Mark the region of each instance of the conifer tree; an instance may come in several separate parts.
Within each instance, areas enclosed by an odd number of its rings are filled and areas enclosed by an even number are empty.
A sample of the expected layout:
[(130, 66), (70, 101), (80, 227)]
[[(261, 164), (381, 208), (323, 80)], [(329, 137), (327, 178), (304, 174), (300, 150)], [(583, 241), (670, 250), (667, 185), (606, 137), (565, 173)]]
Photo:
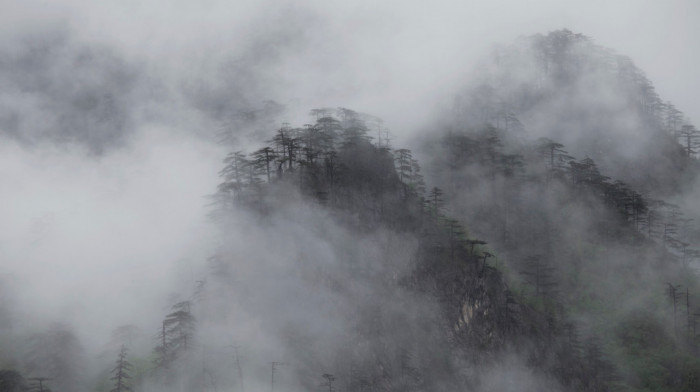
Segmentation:
[(413, 159), (411, 161), (411, 171), (410, 182), (413, 189), (416, 194), (420, 196), (423, 196), (425, 192), (425, 184), (423, 176), (422, 177), (420, 166), (417, 160)]
[(156, 366), (160, 368), (166, 368), (179, 357), (186, 353), (192, 348), (193, 344), (196, 320), (190, 311), (191, 302), (187, 301), (183, 301), (176, 304), (171, 308), (175, 311), (166, 316), (161, 325), (161, 330), (158, 335), (159, 344), (154, 350), (158, 357), (156, 359)]
[(555, 269), (543, 260), (543, 256), (538, 255), (534, 256), (528, 257), (525, 264), (525, 269), (520, 273), (525, 276), (525, 282), (532, 286), (537, 297), (545, 298), (554, 294), (557, 284), (554, 278), (554, 273)]
[(130, 371), (132, 370), (132, 365), (127, 359), (127, 351), (126, 346), (122, 345), (117, 359), (115, 368), (110, 372), (114, 375), (109, 379), (114, 381), (114, 387), (109, 392), (127, 392), (133, 390), (129, 384), (129, 380), (131, 379)]
[(252, 154), (255, 164), (262, 169), (264, 169), (264, 173), (266, 174), (267, 182), (271, 182), (271, 171), (270, 164), (276, 159), (276, 153), (271, 147), (267, 146), (256, 151)]
[(682, 126), (680, 131), (678, 135), (679, 141), (683, 147), (687, 157), (695, 156), (698, 152), (698, 148), (700, 145), (700, 131), (697, 130), (695, 126), (687, 124)]
[(443, 196), (443, 191), (437, 187), (433, 187), (430, 192), (428, 196), (428, 202), (430, 203), (433, 210), (435, 224), (438, 225), (440, 215), (444, 205)]
[(547, 180), (551, 179), (556, 173), (564, 170), (566, 163), (573, 159), (564, 148), (564, 145), (547, 138), (540, 138), (536, 149), (542, 158), (548, 170)]
[(396, 170), (399, 177), (400, 181), (407, 185), (411, 177), (412, 167), (412, 158), (411, 151), (407, 149), (399, 149), (394, 151), (394, 157)]

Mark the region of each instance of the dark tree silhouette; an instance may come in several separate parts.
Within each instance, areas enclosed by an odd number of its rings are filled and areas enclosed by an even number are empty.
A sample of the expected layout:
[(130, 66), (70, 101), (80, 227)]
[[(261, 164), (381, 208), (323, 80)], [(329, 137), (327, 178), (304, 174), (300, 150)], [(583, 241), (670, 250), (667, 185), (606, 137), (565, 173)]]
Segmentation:
[(0, 392), (26, 392), (29, 388), (25, 379), (20, 373), (14, 370), (0, 370)]
[(194, 335), (196, 324), (196, 320), (190, 311), (191, 303), (188, 301), (183, 301), (174, 305), (172, 308), (174, 312), (168, 314), (162, 322), (161, 329), (158, 335), (159, 345), (153, 350), (157, 354), (156, 365), (159, 368), (167, 368), (176, 360), (183, 355), (190, 351), (193, 346)]
[(441, 217), (441, 212), (444, 208), (443, 191), (437, 187), (433, 187), (430, 191), (427, 199), (430, 205), (434, 219), (435, 224), (437, 225), (439, 221), (440, 215)]
[(271, 170), (270, 166), (272, 162), (276, 159), (276, 154), (274, 150), (270, 147), (263, 147), (252, 154), (255, 164), (259, 167), (263, 169), (267, 179), (267, 183), (271, 182)]
[(325, 382), (320, 385), (324, 387), (328, 388), (328, 392), (334, 392), (335, 390), (333, 386), (333, 383), (336, 379), (334, 375), (326, 373), (321, 376), (325, 379)]
[(112, 376), (110, 380), (114, 381), (114, 387), (109, 392), (124, 392), (133, 390), (129, 384), (129, 380), (131, 379), (130, 371), (132, 370), (132, 365), (127, 359), (127, 351), (126, 346), (122, 345), (116, 362), (116, 366), (111, 370)]
[(687, 157), (691, 157), (695, 156), (698, 152), (698, 148), (700, 144), (700, 131), (697, 130), (695, 126), (687, 124), (682, 126), (680, 131), (678, 134), (679, 141), (683, 147)]
[(564, 148), (564, 145), (547, 138), (542, 138), (538, 140), (537, 150), (543, 159), (548, 170), (547, 180), (549, 180), (558, 173), (562, 173), (565, 169), (567, 163), (573, 159)]
[(425, 184), (424, 179), (421, 173), (421, 169), (419, 164), (417, 160), (413, 159), (411, 162), (411, 172), (410, 183), (413, 188), (413, 191), (418, 195), (422, 197), (425, 193)]
[(678, 308), (679, 302), (683, 294), (681, 290), (680, 292), (681, 285), (674, 285), (670, 283), (667, 283), (667, 292), (669, 300), (671, 303), (673, 308), (672, 309), (673, 313), (672, 314), (674, 332), (677, 338), (679, 334), (677, 316), (678, 312)]
[(46, 381), (53, 380), (53, 378), (43, 377), (31, 377), (33, 378), (28, 379), (34, 383), (31, 387), (32, 390), (40, 392), (51, 392), (50, 388), (44, 384)]
[(458, 221), (454, 219), (447, 219), (447, 229), (449, 238), (450, 254), (450, 259), (453, 263), (455, 259), (455, 252), (458, 248), (458, 245), (462, 243), (462, 237), (466, 235), (465, 231)]
[(394, 158), (395, 162), (396, 170), (399, 176), (400, 181), (405, 184), (409, 183), (412, 173), (412, 155), (410, 150), (406, 149), (399, 149), (394, 151)]
[(278, 170), (278, 174), (280, 174), (285, 163), (287, 164), (287, 170), (293, 170), (293, 164), (296, 162), (299, 145), (299, 141), (296, 135), (298, 132), (290, 127), (286, 122), (277, 132), (272, 141), (274, 143), (279, 163)]
[(475, 245), (484, 245), (488, 243), (486, 242), (481, 240), (475, 239), (469, 239), (464, 242), (470, 246), (470, 255), (474, 255), (474, 249)]
[(225, 167), (218, 173), (225, 181), (219, 187), (220, 192), (230, 192), (234, 199), (238, 198), (245, 186), (246, 169), (247, 169), (249, 163), (244, 153), (240, 151), (236, 151), (228, 154), (224, 161)]
[(554, 294), (557, 284), (554, 275), (555, 269), (547, 263), (541, 255), (527, 257), (525, 264), (525, 269), (520, 272), (525, 278), (526, 283), (532, 286), (537, 297), (546, 298)]

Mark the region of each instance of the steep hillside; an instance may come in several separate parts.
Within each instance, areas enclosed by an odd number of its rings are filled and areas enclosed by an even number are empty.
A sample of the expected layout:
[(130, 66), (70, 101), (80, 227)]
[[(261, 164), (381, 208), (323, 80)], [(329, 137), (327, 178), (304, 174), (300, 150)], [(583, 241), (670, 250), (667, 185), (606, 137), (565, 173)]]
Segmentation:
[(421, 152), (432, 159), (427, 166), (428, 177), (444, 188), (446, 205), (458, 219), (468, 223), (470, 231), (486, 241), (504, 259), (504, 270), (514, 292), (549, 311), (561, 326), (573, 324), (589, 338), (600, 342), (605, 355), (618, 371), (613, 385), (634, 390), (694, 390), (698, 371), (697, 298), (700, 290), (696, 276), (699, 240), (692, 210), (688, 214), (671, 200), (687, 204), (689, 185), (698, 174), (695, 128), (679, 115), (675, 122), (670, 119), (674, 106), (662, 102), (653, 92), (652, 86), (629, 61), (593, 44), (589, 39), (565, 30), (525, 39), (513, 47), (496, 51), (488, 80), (467, 92), (442, 130), (427, 137)]
[[(305, 355), (290, 364), (299, 387), (312, 388), (322, 374), (331, 374), (349, 390), (450, 390), (500, 385), (503, 381), (489, 375), (507, 365), (529, 374), (522, 390), (571, 388), (594, 389), (611, 382), (615, 368), (603, 358), (597, 340), (580, 341), (576, 324), (559, 320), (548, 299), (512, 293), (499, 270), (503, 262), (485, 246), (486, 242), (470, 237), (460, 222), (447, 216), (442, 191), (436, 187), (425, 193), (419, 164), (405, 148), (391, 151), (384, 140), (371, 141), (368, 117), (345, 109), (333, 110), (316, 110), (317, 122), (305, 128), (281, 127), (268, 145), (248, 156), (240, 152), (230, 153), (222, 174), (225, 179), (216, 196), (216, 216), (223, 226), (239, 226), (236, 205), (256, 212), (246, 216), (270, 231), (267, 253), (281, 254), (281, 258), (253, 254), (257, 261), (240, 260), (236, 239), (231, 246), (225, 240), (215, 261), (219, 287), (231, 286), (216, 297), (241, 301), (248, 316), (261, 320), (267, 334), (275, 339), (290, 359)], [(283, 315), (269, 314), (269, 309), (277, 309), (281, 303), (287, 304)], [(294, 235), (279, 229), (287, 227), (304, 233)], [(261, 292), (260, 287), (273, 288), (273, 293)], [(305, 300), (286, 303), (287, 297)], [(303, 349), (306, 344), (315, 347), (311, 351)]]
[[(662, 101), (642, 73), (627, 59), (597, 45), (585, 37), (565, 30), (523, 39), (515, 45), (498, 49), (484, 64), (480, 82), (465, 88), (453, 107), (440, 114), (413, 151), (389, 145), (390, 136), (378, 118), (344, 108), (311, 110), (309, 125), (270, 127), (285, 110), (270, 100), (259, 109), (237, 110), (226, 84), (191, 95), (205, 115), (242, 131), (223, 126), (218, 132), (227, 145), (238, 143), (224, 158), (217, 189), (206, 190), (211, 222), (217, 229), (203, 273), (190, 266), (187, 278), (158, 287), (175, 287), (159, 309), (146, 309), (124, 320), (102, 344), (86, 343), (73, 324), (43, 322), (30, 326), (32, 309), (22, 309), (15, 297), (24, 282), (0, 274), (0, 391), (241, 391), (559, 391), (700, 391), (700, 283), (697, 278), (700, 242), (690, 206), (698, 174), (698, 131), (670, 103)], [(42, 138), (81, 139), (97, 153), (128, 135), (129, 119), (110, 127), (102, 111), (124, 113), (139, 77), (115, 71), (97, 79), (128, 81), (117, 98), (96, 99), (97, 106), (82, 107), (85, 98), (105, 88), (87, 81), (65, 104), (88, 119), (69, 118), (26, 136), (13, 108), (0, 112), (2, 131), (27, 146)], [(11, 88), (25, 89), (39, 107), (56, 97), (54, 81), (9, 82)], [(17, 71), (25, 61), (50, 70), (47, 52), (23, 53), (4, 68)], [(66, 47), (62, 58), (96, 70), (109, 54), (76, 56)], [(108, 293), (101, 318), (120, 305), (119, 293)], [(246, 140), (266, 140), (245, 152)], [(173, 194), (148, 194), (160, 202)], [(162, 270), (147, 275), (166, 280)], [(66, 307), (65, 320), (78, 312)], [(181, 175), (176, 165), (167, 174)], [(122, 268), (140, 268), (138, 261)]]

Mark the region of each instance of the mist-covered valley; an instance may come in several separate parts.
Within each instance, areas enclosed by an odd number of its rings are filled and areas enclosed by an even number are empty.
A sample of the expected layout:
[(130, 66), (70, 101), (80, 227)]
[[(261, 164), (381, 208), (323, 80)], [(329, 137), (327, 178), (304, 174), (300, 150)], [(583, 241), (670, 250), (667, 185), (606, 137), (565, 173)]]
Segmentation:
[(440, 1), (431, 7), (363, 2), (331, 5), (320, 2), (105, 3), (36, 1), (21, 5), (4, 2), (0, 43), (0, 381), (0, 391), (424, 391), (694, 391), (700, 389), (698, 260), (700, 253), (697, 107), (695, 103), (697, 52), (692, 47), (697, 6), (682, 1), (641, 9), (636, 4), (564, 6), (552, 1), (454, 4)]

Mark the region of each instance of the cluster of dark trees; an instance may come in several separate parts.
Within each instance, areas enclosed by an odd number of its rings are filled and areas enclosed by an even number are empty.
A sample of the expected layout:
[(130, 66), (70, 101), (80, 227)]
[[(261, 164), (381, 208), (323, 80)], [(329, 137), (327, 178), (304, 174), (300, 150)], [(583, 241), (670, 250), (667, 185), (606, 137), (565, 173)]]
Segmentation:
[[(604, 375), (607, 385), (627, 385), (689, 390), (696, 388), (698, 336), (693, 331), (695, 320), (692, 293), (698, 289), (692, 266), (700, 259), (695, 224), (676, 204), (664, 201), (678, 198), (697, 177), (699, 132), (676, 107), (660, 99), (650, 81), (629, 59), (597, 45), (583, 35), (564, 30), (528, 37), (511, 46), (497, 48), (479, 83), (458, 96), (442, 137), (425, 137), (424, 151), (433, 160), (426, 165), (431, 181), (444, 185), (444, 204), (461, 220), (469, 223), (470, 231), (487, 241), (509, 271), (510, 288), (518, 299), (546, 312), (553, 330), (565, 331), (571, 325), (583, 330), (583, 334), (597, 343), (591, 355), (610, 358), (610, 353), (618, 353), (613, 363), (622, 373), (635, 374), (636, 380), (618, 379), (613, 372)], [(659, 297), (640, 308), (631, 298), (646, 298), (649, 290)], [(579, 160), (570, 154), (565, 144), (585, 157)], [(529, 138), (533, 123), (541, 139)], [(679, 288), (666, 282), (684, 285), (684, 292)], [(667, 294), (665, 299), (660, 296), (665, 287)]]
[[(479, 235), (489, 241), (519, 274), (516, 279), (532, 299), (525, 300), (550, 314), (550, 323), (555, 330), (569, 330), (576, 312), (572, 311), (591, 295), (589, 278), (580, 277), (606, 270), (633, 271), (631, 275), (639, 275), (640, 270), (650, 268), (658, 275), (658, 279), (650, 279), (659, 289), (663, 284), (664, 277), (694, 276), (691, 266), (700, 259), (691, 219), (685, 217), (679, 206), (652, 197), (619, 180), (612, 179), (602, 173), (595, 161), (589, 157), (577, 160), (567, 152), (564, 145), (548, 138), (528, 142), (517, 131), (505, 129), (502, 113), (481, 125), (455, 127), (444, 135), (440, 141), (428, 140), (426, 148), (435, 161), (431, 163), (431, 178), (446, 185), (446, 204), (462, 219), (470, 222)], [(648, 317), (652, 320), (673, 320), (673, 331), (667, 344), (676, 348), (678, 357), (689, 353), (696, 355), (699, 341), (695, 330), (696, 312), (689, 303), (689, 290), (681, 295), (676, 286), (668, 285), (669, 297), (673, 306), (673, 315), (669, 317), (664, 309)], [(586, 260), (588, 249), (614, 254), (609, 262)], [(693, 383), (691, 375), (665, 380), (667, 386), (681, 387)], [(619, 344), (607, 341), (603, 346), (595, 345), (590, 352), (603, 355)], [(684, 365), (671, 361), (660, 366), (673, 375)], [(609, 385), (619, 382), (613, 371), (602, 376)], [(692, 142), (683, 146), (685, 157), (692, 157), (693, 146)], [(620, 282), (628, 285), (629, 275), (619, 275)], [(683, 323), (679, 322), (681, 305), (685, 306)], [(574, 338), (571, 347), (580, 347)], [(689, 278), (689, 285), (695, 285), (693, 278)]]
[[(120, 342), (114, 367), (110, 371), (109, 381), (113, 387), (108, 392), (129, 392), (142, 388), (148, 377), (165, 385), (172, 386), (176, 379), (182, 376), (182, 371), (192, 364), (194, 349), (198, 347), (196, 338), (197, 326), (197, 321), (191, 309), (193, 305), (192, 301), (186, 300), (178, 302), (171, 307), (171, 312), (165, 316), (154, 339), (156, 343), (152, 353), (152, 363), (144, 369), (136, 370), (129, 358), (129, 345), (134, 343), (131, 335), (138, 333), (133, 326), (124, 326), (117, 329), (114, 334), (115, 341)], [(198, 386), (201, 386), (202, 380), (196, 380)]]
[(541, 139), (536, 148), (543, 158), (547, 169), (548, 180), (555, 177), (563, 181), (567, 181), (576, 192), (581, 191), (596, 197), (613, 210), (619, 217), (622, 223), (645, 235), (648, 239), (655, 240), (665, 249), (670, 250), (669, 255), (676, 261), (680, 261), (686, 266), (700, 257), (700, 251), (691, 247), (688, 241), (688, 227), (692, 220), (684, 219), (684, 215), (679, 206), (660, 200), (647, 197), (633, 189), (622, 181), (613, 179), (601, 174), (595, 162), (589, 157), (577, 161), (564, 150), (564, 146), (549, 139)]
[[(324, 109), (311, 112), (316, 118), (316, 123), (302, 128), (281, 127), (267, 145), (249, 155), (239, 152), (228, 154), (221, 175), (224, 179), (215, 196), (216, 216), (226, 216), (226, 211), (242, 206), (266, 215), (272, 207), (265, 199), (279, 187), (293, 184), (300, 192), (328, 208), (360, 215), (361, 226), (383, 226), (414, 233), (419, 241), (418, 262), (410, 275), (402, 278), (399, 284), (402, 289), (435, 298), (440, 305), (441, 318), (434, 323), (454, 356), (474, 365), (485, 356), (496, 357), (498, 352), (514, 349), (529, 359), (534, 368), (555, 377), (563, 384), (583, 390), (605, 390), (602, 386), (614, 379), (614, 371), (596, 341), (579, 342), (576, 327), (559, 312), (525, 303), (510, 290), (496, 264), (498, 258), (486, 248), (486, 241), (471, 238), (459, 221), (449, 216), (444, 191), (436, 186), (427, 190), (420, 166), (408, 149), (392, 150), (385, 140), (372, 142), (371, 131), (363, 115), (343, 109), (335, 111)], [(444, 142), (451, 152), (444, 155), (454, 171), (474, 160), (489, 167), (489, 178), (524, 178), (524, 157), (518, 154), (504, 154), (498, 132), (493, 127), (477, 139), (452, 133)], [(409, 389), (430, 384), (430, 371), (422, 363), (412, 365), (412, 369), (380, 375), (372, 367), (356, 371), (349, 383), (352, 390), (392, 390), (399, 383)], [(535, 296), (545, 302), (556, 289), (547, 257), (531, 257), (523, 273)], [(549, 175), (553, 182), (561, 157), (557, 156), (548, 160), (556, 166)], [(550, 154), (563, 154), (561, 147), (556, 147)], [(398, 374), (407, 372), (416, 376), (399, 378)], [(325, 387), (332, 388), (332, 380), (326, 377)], [(581, 187), (587, 177), (581, 173)]]
[[(562, 275), (558, 242), (562, 241), (548, 212), (523, 196), (532, 188), (557, 194), (571, 204), (600, 206), (608, 218), (599, 226), (601, 235), (617, 238), (626, 233), (630, 244), (656, 243), (665, 263), (690, 264), (698, 255), (684, 239), (684, 221), (678, 207), (645, 197), (621, 181), (614, 181), (600, 173), (593, 159), (574, 160), (561, 144), (546, 138), (514, 150), (506, 130), (493, 126), (448, 134), (436, 146), (441, 149), (433, 165), (444, 173), (435, 177), (447, 187), (426, 187), (421, 168), (409, 149), (391, 149), (386, 132), (373, 118), (345, 109), (312, 111), (317, 122), (298, 129), (283, 124), (265, 146), (248, 155), (239, 151), (227, 155), (221, 174), (223, 180), (214, 196), (213, 216), (222, 223), (242, 208), (263, 219), (295, 191), (319, 207), (335, 211), (334, 218), (358, 230), (385, 228), (411, 233), (419, 243), (414, 269), (395, 281), (396, 289), (435, 300), (439, 307), (438, 317), (427, 324), (438, 332), (433, 353), (418, 345), (387, 343), (392, 337), (386, 326), (376, 326), (375, 310), (361, 309), (355, 338), (382, 341), (368, 358), (353, 353), (349, 376), (335, 377), (346, 369), (304, 370), (311, 383), (330, 391), (419, 390), (440, 384), (464, 387), (478, 382), (478, 376), (464, 376), (464, 369), (497, 362), (500, 354), (516, 352), (536, 371), (573, 390), (591, 391), (608, 390), (622, 381), (607, 351), (609, 345), (576, 323), (570, 310), (570, 289)], [(193, 364), (198, 324), (191, 308), (201, 298), (201, 291), (190, 300), (176, 303), (162, 321), (157, 334), (152, 377), (172, 386), (183, 369)], [(690, 290), (668, 285), (677, 337), (695, 346), (695, 312), (689, 303)], [(488, 242), (473, 237), (454, 215), (463, 212), (453, 199), (465, 185), (488, 190), (485, 203), (471, 205), (470, 217)], [(123, 344), (111, 372), (112, 392), (132, 391), (140, 384)], [(24, 381), (18, 373), (6, 372), (0, 382), (24, 388), (31, 382), (41, 390), (51, 388), (57, 381), (48, 372)], [(514, 281), (502, 273), (506, 262), (493, 249), (511, 259), (519, 278)], [(193, 388), (207, 384), (206, 366), (202, 375), (187, 380)], [(431, 368), (430, 362), (441, 356), (448, 358), (440, 369)]]
[(588, 157), (577, 160), (566, 151), (564, 145), (547, 138), (541, 138), (533, 144), (519, 147), (519, 153), (506, 153), (500, 136), (506, 131), (486, 125), (483, 130), (476, 130), (447, 134), (442, 141), (442, 151), (445, 155), (440, 160), (439, 165), (447, 170), (447, 181), (450, 191), (457, 191), (455, 185), (471, 174), (469, 168), (476, 170), (473, 185), (491, 182), (501, 184), (496, 196), (490, 199), (491, 207), (487, 211), (491, 224), (500, 221), (500, 235), (492, 235), (491, 238), (500, 238), (502, 247), (514, 246), (509, 220), (529, 221), (522, 210), (519, 217), (513, 209), (528, 202), (520, 200), (522, 189), (529, 185), (545, 188), (555, 186), (553, 182), (565, 186), (570, 193), (579, 197), (593, 197), (610, 209), (622, 225), (633, 228), (640, 234), (659, 243), (663, 248), (669, 250), (668, 257), (687, 265), (700, 258), (700, 252), (692, 246), (688, 237), (692, 220), (685, 218), (679, 206), (646, 196), (619, 180), (614, 180), (601, 173), (594, 160)]
[(700, 316), (700, 308), (693, 308), (690, 289), (680, 284), (667, 283), (667, 289), (668, 301), (672, 308), (672, 313), (671, 317), (674, 336), (678, 341), (683, 342), (697, 355), (700, 355), (700, 345), (698, 341), (700, 337), (698, 333), (698, 323)]
[[(515, 153), (506, 153), (500, 135), (505, 131), (489, 125), (480, 130), (461, 133), (450, 132), (442, 139), (437, 167), (444, 171), (443, 180), (448, 184), (451, 197), (448, 203), (461, 215), (460, 205), (454, 201), (455, 195), (463, 194), (464, 186), (487, 191), (488, 195), (482, 201), (471, 204), (468, 216), (481, 225), (481, 233), (511, 259), (508, 264), (518, 269), (520, 283), (527, 289), (516, 301), (511, 290), (505, 290), (505, 298), (498, 313), (501, 319), (493, 328), (504, 326), (509, 333), (522, 324), (512, 321), (518, 319), (518, 301), (524, 301), (542, 312), (538, 327), (533, 329), (543, 333), (536, 338), (539, 344), (553, 348), (551, 352), (544, 350), (532, 355), (532, 361), (556, 376), (561, 383), (576, 390), (605, 390), (619, 381), (615, 367), (602, 348), (601, 343), (590, 332), (582, 343), (576, 324), (561, 295), (561, 291), (571, 291), (570, 287), (563, 287), (555, 243), (559, 240), (548, 215), (545, 210), (537, 210), (537, 203), (523, 197), (528, 188), (542, 189), (568, 187), (574, 197), (582, 199), (592, 197), (602, 204), (609, 206), (611, 215), (619, 214), (621, 218), (614, 220), (641, 230), (641, 223), (649, 212), (645, 199), (621, 182), (612, 182), (600, 174), (594, 162), (589, 158), (578, 161), (569, 155), (561, 144), (545, 139)], [(491, 254), (484, 251), (482, 255), (484, 266)], [(468, 325), (462, 319), (459, 325)], [(535, 170), (528, 165), (538, 166)], [(613, 226), (606, 226), (606, 232)]]
[(156, 356), (156, 368), (161, 369), (166, 369), (170, 368), (172, 364), (185, 355), (193, 348), (196, 320), (190, 309), (191, 305), (191, 301), (182, 301), (172, 306), (173, 312), (168, 314), (162, 322), (161, 328), (157, 335), (158, 345), (153, 349)]
[(45, 331), (31, 334), (19, 347), (22, 354), (18, 368), (24, 369), (24, 373), (10, 369), (0, 370), (0, 390), (5, 391), (20, 392), (31, 391), (48, 392), (52, 390), (68, 390), (82, 387), (83, 379), (82, 371), (86, 364), (82, 347), (77, 338), (69, 328), (62, 324), (53, 324)]
[[(637, 187), (604, 175), (592, 158), (575, 159), (562, 144), (550, 138), (523, 141), (525, 127), (518, 114), (556, 97), (562, 91), (570, 91), (584, 72), (606, 75), (603, 80), (616, 82), (624, 98), (648, 128), (663, 131), (675, 141), (674, 153), (687, 159), (697, 156), (700, 134), (672, 104), (660, 100), (644, 74), (627, 59), (596, 46), (585, 37), (565, 30), (526, 39), (534, 55), (536, 79), (509, 87), (505, 76), (498, 75), (458, 102), (456, 124), (440, 141), (429, 140), (430, 182), (443, 187), (426, 186), (422, 168), (409, 149), (391, 149), (388, 133), (377, 118), (343, 108), (312, 110), (313, 123), (297, 128), (284, 123), (263, 147), (252, 152), (234, 151), (227, 156), (220, 174), (223, 180), (213, 198), (212, 217), (223, 222), (243, 208), (262, 218), (274, 213), (277, 203), (292, 202), (294, 191), (333, 212), (336, 220), (362, 231), (385, 228), (413, 234), (419, 244), (413, 271), (395, 282), (399, 289), (436, 300), (440, 315), (429, 325), (439, 331), (439, 355), (405, 343), (401, 349), (393, 349), (385, 325), (376, 325), (375, 310), (359, 309), (361, 320), (353, 339), (380, 342), (368, 358), (349, 353), (350, 375), (340, 380), (341, 369), (315, 368), (310, 358), (304, 373), (310, 380), (322, 373), (322, 387), (333, 392), (343, 383), (348, 391), (393, 390), (421, 390), (437, 384), (465, 387), (475, 380), (464, 375), (463, 368), (483, 365), (484, 358), (497, 358), (500, 353), (515, 351), (528, 365), (572, 390), (605, 391), (631, 382), (619, 374), (632, 372), (618, 355), (642, 355), (630, 348), (648, 341), (628, 331), (660, 327), (660, 316), (614, 319), (611, 324), (627, 326), (620, 331), (579, 323), (581, 306), (588, 317), (596, 311), (609, 315), (614, 305), (602, 300), (591, 285), (590, 276), (610, 269), (643, 269), (652, 258), (672, 282), (678, 275), (668, 271), (685, 271), (700, 255), (690, 237), (690, 223), (676, 205), (659, 200)], [(630, 255), (647, 253), (637, 267), (627, 261), (606, 265), (595, 259), (603, 246), (623, 246)], [(686, 333), (676, 332), (668, 344), (682, 351), (679, 341), (696, 348), (695, 316), (685, 289)], [(163, 323), (159, 356), (167, 364), (167, 346), (185, 348), (187, 338), (169, 327), (174, 320)], [(667, 286), (673, 309), (673, 330), (681, 331), (682, 298), (678, 286)], [(660, 366), (675, 375), (682, 364), (653, 359), (653, 366)], [(497, 62), (521, 64), (522, 58), (505, 49)], [(440, 369), (431, 368), (426, 361), (433, 355), (449, 358)], [(691, 376), (676, 376), (665, 385), (694, 385)], [(459, 221), (470, 223), (469, 231)]]
[[(343, 108), (337, 109), (315, 109), (311, 114), (317, 121), (300, 128), (293, 128), (287, 124), (278, 129), (267, 145), (249, 154), (238, 151), (230, 153), (224, 161), (225, 165), (220, 174), (224, 180), (219, 186), (214, 198), (214, 217), (227, 216), (223, 211), (233, 208), (238, 201), (262, 208), (261, 202), (265, 195), (264, 185), (280, 181), (295, 183), (302, 192), (309, 194), (323, 203), (357, 203), (356, 196), (364, 192), (381, 192), (383, 183), (393, 184), (400, 181), (394, 169), (394, 160), (388, 146), (388, 134), (376, 118)], [(420, 170), (416, 161), (411, 159), (408, 151), (408, 157), (404, 156), (401, 161), (408, 160), (399, 175), (404, 177), (409, 172), (416, 173)], [(411, 181), (421, 181), (419, 175), (412, 174)], [(366, 198), (365, 202), (374, 203), (379, 201)]]

